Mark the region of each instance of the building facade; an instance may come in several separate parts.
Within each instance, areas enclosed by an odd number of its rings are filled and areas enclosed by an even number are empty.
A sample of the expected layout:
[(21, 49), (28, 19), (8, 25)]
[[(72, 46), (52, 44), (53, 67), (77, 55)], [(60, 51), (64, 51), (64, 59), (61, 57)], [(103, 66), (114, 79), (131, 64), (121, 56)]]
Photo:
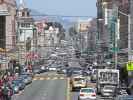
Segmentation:
[(14, 50), (16, 47), (16, 32), (15, 27), (16, 23), (15, 25), (16, 19), (16, 1), (14, 0), (0, 0), (0, 71), (1, 69), (3, 70), (8, 68), (8, 63), (10, 59), (9, 55), (8, 57), (8, 52), (10, 52), (14, 51)]
[(6, 49), (6, 51), (8, 51), (12, 49), (16, 46), (16, 32), (15, 27), (16, 17), (15, 19), (16, 15), (16, 1), (14, 0), (0, 0), (0, 48)]
[(30, 15), (30, 9), (28, 9), (25, 5), (24, 1), (22, 0), (20, 0), (20, 4), (18, 9), (17, 12), (17, 28), (16, 26), (17, 32), (17, 44), (19, 48), (19, 54), (20, 52), (19, 57), (20, 55), (19, 60), (22, 64), (24, 64), (26, 56), (26, 54), (32, 50), (33, 48), (34, 50), (33, 39), (33, 35), (34, 21), (32, 17)]
[(37, 41), (38, 53), (40, 53), (39, 55), (43, 56), (41, 57), (44, 58), (48, 57), (48, 56), (55, 47), (58, 46), (60, 38), (59, 37), (60, 32), (61, 34), (61, 30), (59, 26), (60, 26), (60, 23), (54, 22), (48, 22), (48, 21), (46, 22), (42, 20), (43, 21), (36, 21), (35, 24), (37, 31)]
[[(128, 17), (120, 13), (120, 11), (128, 15), (129, 13), (129, 0), (97, 0), (97, 6), (98, 10), (97, 15), (97, 24), (99, 36), (100, 45), (103, 53), (103, 51), (106, 51), (107, 53), (111, 52), (115, 52), (113, 51), (112, 50), (112, 46), (115, 42), (115, 36), (114, 38), (116, 32), (117, 32), (118, 40), (117, 42), (119, 50), (118, 52), (118, 56), (119, 60), (122, 60), (119, 62), (127, 62), (128, 60)], [(116, 21), (112, 20), (115, 16), (116, 17)], [(115, 23), (115, 25), (111, 24), (114, 23)], [(116, 6), (117, 9), (115, 9)], [(114, 6), (115, 4), (115, 7)], [(112, 25), (114, 26), (111, 26)]]

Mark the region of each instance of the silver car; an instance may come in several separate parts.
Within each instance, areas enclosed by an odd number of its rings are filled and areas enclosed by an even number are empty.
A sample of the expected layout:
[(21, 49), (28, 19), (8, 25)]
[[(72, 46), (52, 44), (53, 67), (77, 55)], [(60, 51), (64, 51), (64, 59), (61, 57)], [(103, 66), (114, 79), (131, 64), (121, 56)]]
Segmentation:
[(115, 91), (116, 87), (114, 86), (109, 85), (105, 85), (101, 91), (102, 96), (108, 97), (113, 96), (115, 95)]

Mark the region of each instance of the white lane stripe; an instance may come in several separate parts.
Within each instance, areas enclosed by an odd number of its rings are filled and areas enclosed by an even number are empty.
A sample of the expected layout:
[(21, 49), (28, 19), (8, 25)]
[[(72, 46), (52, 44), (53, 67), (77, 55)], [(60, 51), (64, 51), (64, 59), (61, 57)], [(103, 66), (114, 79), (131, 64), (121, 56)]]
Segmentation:
[(32, 79), (35, 80), (37, 80), (37, 78)]
[(59, 78), (62, 79), (66, 79), (63, 77)]
[(45, 78), (40, 78), (40, 80), (45, 80)]
[(55, 80), (59, 78), (55, 77), (53, 79)]
[(49, 78), (45, 78), (48, 80), (50, 80), (50, 77), (47, 77)]

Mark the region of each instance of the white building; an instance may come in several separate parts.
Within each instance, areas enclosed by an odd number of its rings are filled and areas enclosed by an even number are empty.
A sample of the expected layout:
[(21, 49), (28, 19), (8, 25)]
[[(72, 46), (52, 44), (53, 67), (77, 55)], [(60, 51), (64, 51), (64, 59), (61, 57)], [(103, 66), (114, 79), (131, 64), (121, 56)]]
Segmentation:
[(26, 45), (26, 42), (30, 40), (31, 42), (31, 48), (33, 45), (33, 31), (34, 21), (32, 17), (30, 15), (30, 11), (25, 5), (24, 0), (20, 0), (20, 4), (17, 12), (17, 27), (16, 27), (18, 32), (17, 35), (17, 42), (19, 46), (19, 50), (21, 53), (20, 55), (22, 56), (19, 58), (24, 59), (25, 59), (25, 56), (27, 52), (31, 50), (31, 49), (30, 47), (27, 51)]

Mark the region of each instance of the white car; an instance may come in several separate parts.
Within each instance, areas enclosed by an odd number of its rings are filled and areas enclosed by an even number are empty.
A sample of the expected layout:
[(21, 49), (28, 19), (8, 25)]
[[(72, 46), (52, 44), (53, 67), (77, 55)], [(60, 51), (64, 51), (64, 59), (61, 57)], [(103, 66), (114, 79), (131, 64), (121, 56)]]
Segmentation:
[(58, 69), (55, 67), (48, 67), (48, 70), (51, 71), (56, 71)]
[(104, 96), (108, 97), (116, 95), (115, 94), (115, 86), (105, 85), (101, 91), (102, 96), (106, 97)]
[(96, 100), (96, 93), (94, 88), (81, 88), (79, 95), (78, 100)]

